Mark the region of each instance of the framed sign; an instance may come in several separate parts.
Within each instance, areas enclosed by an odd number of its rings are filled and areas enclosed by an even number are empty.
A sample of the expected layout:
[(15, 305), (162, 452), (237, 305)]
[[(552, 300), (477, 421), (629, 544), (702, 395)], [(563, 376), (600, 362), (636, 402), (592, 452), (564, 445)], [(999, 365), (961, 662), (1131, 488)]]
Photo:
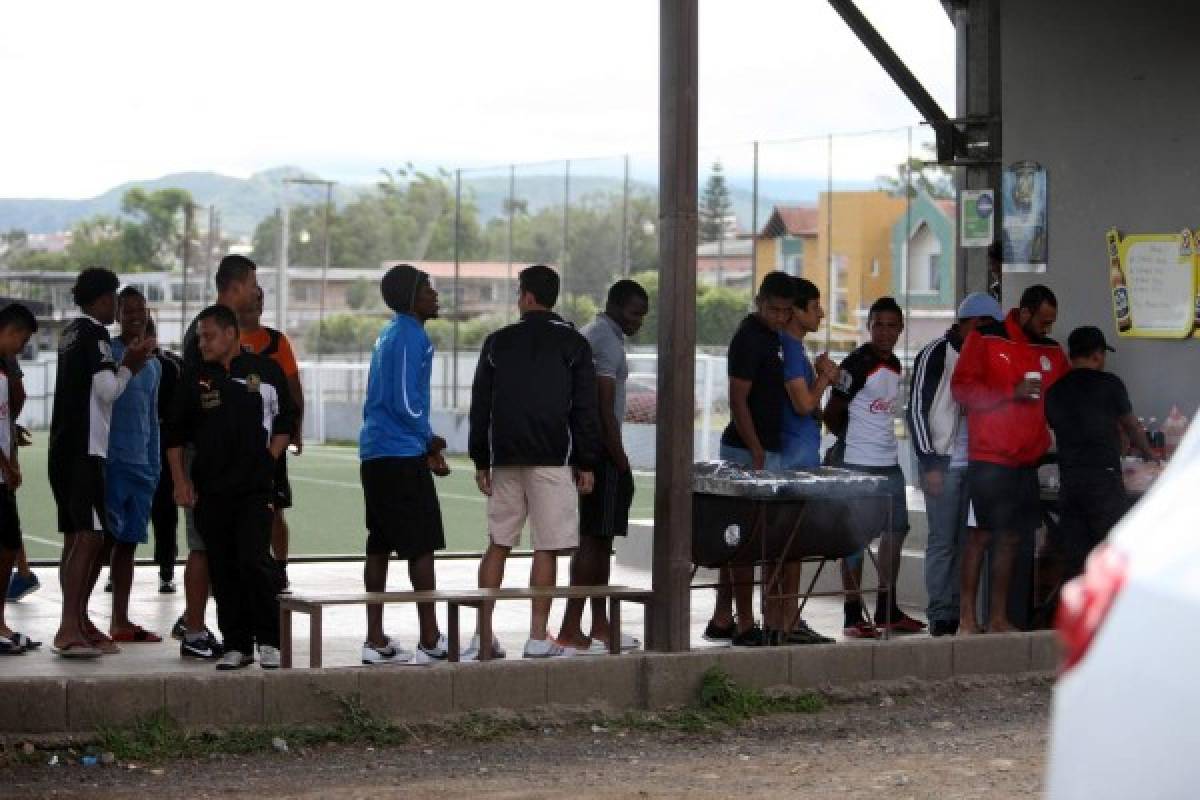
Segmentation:
[(1003, 225), (1002, 235), (1003, 255), (1003, 268), (1004, 272), (1046, 273), (1048, 257), (1048, 225), (1047, 174), (1045, 168), (1033, 161), (1019, 161), (1005, 168), (1002, 179)]
[(1199, 318), (1197, 235), (1186, 229), (1177, 234), (1139, 234), (1122, 237), (1115, 228), (1106, 233), (1108, 275), (1117, 330), (1120, 337), (1182, 339), (1197, 334)]
[(960, 247), (987, 247), (992, 244), (994, 237), (994, 193), (990, 188), (979, 190), (962, 190), (960, 196)]

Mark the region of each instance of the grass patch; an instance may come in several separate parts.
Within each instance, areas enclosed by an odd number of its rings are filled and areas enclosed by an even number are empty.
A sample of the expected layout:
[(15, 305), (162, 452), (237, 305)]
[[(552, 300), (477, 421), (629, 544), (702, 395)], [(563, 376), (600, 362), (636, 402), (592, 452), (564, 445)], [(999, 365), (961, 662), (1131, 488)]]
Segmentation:
[[(276, 739), (284, 739), (290, 752), (329, 744), (397, 746), (419, 742), (489, 742), (545, 729), (546, 721), (533, 716), (480, 712), (472, 712), (442, 722), (403, 725), (380, 718), (367, 707), (357, 693), (346, 695), (322, 692), (339, 705), (339, 720), (332, 725), (301, 727), (264, 726), (211, 731), (188, 731), (162, 710), (124, 727), (102, 727), (89, 752), (112, 752), (120, 762), (155, 762), (184, 758), (203, 758), (214, 754), (235, 755), (272, 751)], [(770, 694), (738, 685), (726, 672), (714, 666), (704, 674), (696, 702), (683, 708), (657, 713), (632, 711), (616, 716), (592, 714), (549, 724), (567, 730), (599, 725), (611, 729), (634, 731), (671, 731), (697, 733), (725, 726), (735, 726), (755, 717), (786, 713), (815, 713), (826, 707), (823, 698), (811, 693)]]

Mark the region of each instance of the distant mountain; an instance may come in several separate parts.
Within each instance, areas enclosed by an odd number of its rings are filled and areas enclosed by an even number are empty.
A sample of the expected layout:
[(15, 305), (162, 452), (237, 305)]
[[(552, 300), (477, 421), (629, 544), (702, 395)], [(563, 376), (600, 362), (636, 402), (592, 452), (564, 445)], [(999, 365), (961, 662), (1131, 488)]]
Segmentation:
[[(75, 200), (52, 198), (0, 198), (0, 232), (19, 228), (30, 233), (50, 233), (69, 229), (78, 221), (100, 214), (119, 215), (122, 197), (129, 188), (139, 187), (149, 190), (180, 188), (189, 191), (199, 206), (215, 205), (219, 211), (222, 231), (235, 237), (250, 236), (259, 222), (279, 209), (284, 198), (284, 178), (314, 177), (298, 167), (284, 166), (263, 171), (243, 179), (210, 172), (189, 172), (166, 175), (158, 179), (125, 183), (93, 198)], [(821, 180), (762, 180), (759, 187), (757, 223), (761, 228), (775, 204), (813, 203), (826, 187)], [(565, 188), (562, 174), (549, 169), (533, 174), (516, 173), (516, 197), (525, 201), (531, 214), (548, 207), (562, 206)], [(510, 187), (508, 175), (472, 176), (468, 171), (463, 178), (463, 194), (472, 198), (480, 212), (481, 221), (503, 216)], [(569, 190), (573, 204), (590, 195), (621, 193), (625, 181), (620, 175), (571, 175)], [(753, 199), (750, 180), (739, 176), (729, 176), (730, 194), (741, 231), (751, 230)], [(293, 205), (324, 202), (324, 190), (321, 186), (288, 186), (288, 201)], [(334, 186), (334, 204), (341, 206), (374, 189), (372, 184), (338, 184)], [(647, 180), (630, 180), (631, 192), (654, 193), (655, 185)], [(838, 183), (839, 190), (872, 188), (870, 182)], [(208, 223), (204, 215), (197, 221), (202, 230)]]

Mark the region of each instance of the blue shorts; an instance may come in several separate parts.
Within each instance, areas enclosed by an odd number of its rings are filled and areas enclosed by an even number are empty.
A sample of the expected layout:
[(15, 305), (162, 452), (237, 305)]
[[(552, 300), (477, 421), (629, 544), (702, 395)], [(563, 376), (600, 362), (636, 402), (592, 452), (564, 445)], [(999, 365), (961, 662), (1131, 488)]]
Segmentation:
[[(730, 446), (722, 443), (719, 449), (720, 460), (751, 468), (753, 461), (752, 453), (747, 449)], [(783, 469), (783, 460), (781, 454), (775, 451), (765, 451), (765, 460), (764, 469), (770, 471), (778, 471)]]
[(157, 480), (147, 478), (145, 466), (127, 466), (110, 462), (107, 467), (106, 482), (106, 507), (110, 531), (118, 542), (139, 544), (148, 541), (148, 528)]

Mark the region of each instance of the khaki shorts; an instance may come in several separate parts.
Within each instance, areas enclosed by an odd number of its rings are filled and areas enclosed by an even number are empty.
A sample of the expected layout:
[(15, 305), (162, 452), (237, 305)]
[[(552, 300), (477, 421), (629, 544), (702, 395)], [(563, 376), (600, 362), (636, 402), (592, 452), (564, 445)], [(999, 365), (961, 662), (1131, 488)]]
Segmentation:
[(492, 543), (505, 547), (519, 547), (525, 522), (529, 520), (533, 550), (539, 551), (576, 549), (579, 543), (578, 506), (579, 498), (571, 467), (499, 467), (492, 470), (492, 493), (487, 505), (489, 537)]

